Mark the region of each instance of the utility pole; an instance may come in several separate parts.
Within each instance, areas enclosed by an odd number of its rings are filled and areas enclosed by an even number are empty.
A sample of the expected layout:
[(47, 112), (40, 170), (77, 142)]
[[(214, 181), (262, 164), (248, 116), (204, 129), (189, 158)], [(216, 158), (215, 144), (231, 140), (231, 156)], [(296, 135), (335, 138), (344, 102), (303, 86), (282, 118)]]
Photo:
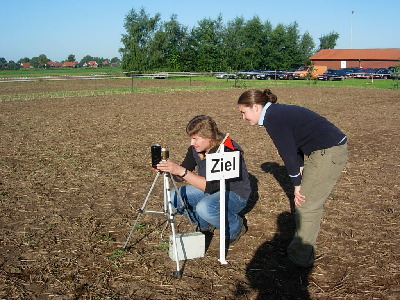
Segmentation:
[(354, 11), (352, 11), (351, 13), (351, 17), (350, 32), (350, 49), (352, 49), (352, 34), (353, 30), (352, 26), (353, 28), (352, 22)]

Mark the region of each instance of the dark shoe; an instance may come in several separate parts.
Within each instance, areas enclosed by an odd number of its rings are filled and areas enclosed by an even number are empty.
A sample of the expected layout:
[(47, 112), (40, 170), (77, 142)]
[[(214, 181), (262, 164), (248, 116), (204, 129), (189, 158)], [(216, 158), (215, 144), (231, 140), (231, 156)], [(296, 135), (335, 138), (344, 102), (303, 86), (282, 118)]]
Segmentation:
[(236, 237), (229, 240), (229, 245), (233, 245), (237, 243), (241, 237), (243, 235), (247, 232), (247, 228), (246, 227), (243, 223), (243, 222), (242, 220), (241, 225), (242, 223), (241, 228), (237, 236)]
[(277, 258), (277, 263), (281, 266), (285, 268), (300, 268), (307, 269), (305, 268), (310, 268), (313, 266), (304, 266), (297, 264), (294, 262), (288, 257)]

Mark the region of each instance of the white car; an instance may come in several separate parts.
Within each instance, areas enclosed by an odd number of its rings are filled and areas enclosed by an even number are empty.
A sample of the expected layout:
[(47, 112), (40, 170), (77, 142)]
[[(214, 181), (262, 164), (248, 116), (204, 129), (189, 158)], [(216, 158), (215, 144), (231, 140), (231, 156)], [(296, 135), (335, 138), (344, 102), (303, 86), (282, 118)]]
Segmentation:
[(219, 79), (234, 79), (236, 78), (236, 74), (226, 73), (220, 73), (216, 75), (216, 78)]

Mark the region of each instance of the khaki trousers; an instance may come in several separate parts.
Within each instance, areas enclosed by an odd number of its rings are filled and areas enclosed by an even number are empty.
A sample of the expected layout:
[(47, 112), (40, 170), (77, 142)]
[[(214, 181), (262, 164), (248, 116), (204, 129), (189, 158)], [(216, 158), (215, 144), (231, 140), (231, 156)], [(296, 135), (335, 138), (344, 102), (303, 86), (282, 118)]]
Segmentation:
[(339, 146), (335, 146), (328, 149), (320, 150), (312, 152), (306, 161), (305, 161), (300, 192), (305, 196), (305, 202), (300, 206), (296, 206), (295, 212), (296, 230), (293, 238), (287, 250), (289, 258), (295, 263), (301, 266), (308, 267), (314, 263), (314, 255), (316, 248), (316, 242), (320, 226), (324, 205), (327, 199), (340, 176), (344, 168), (348, 155), (347, 143)]

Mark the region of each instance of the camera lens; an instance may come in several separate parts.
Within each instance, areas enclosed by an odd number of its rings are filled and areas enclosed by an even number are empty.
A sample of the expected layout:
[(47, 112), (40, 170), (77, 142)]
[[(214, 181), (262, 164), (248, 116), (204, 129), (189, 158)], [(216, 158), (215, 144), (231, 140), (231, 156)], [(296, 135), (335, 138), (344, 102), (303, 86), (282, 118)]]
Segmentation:
[(163, 160), (168, 160), (169, 156), (169, 151), (167, 149), (163, 148), (162, 147), (161, 154)]

